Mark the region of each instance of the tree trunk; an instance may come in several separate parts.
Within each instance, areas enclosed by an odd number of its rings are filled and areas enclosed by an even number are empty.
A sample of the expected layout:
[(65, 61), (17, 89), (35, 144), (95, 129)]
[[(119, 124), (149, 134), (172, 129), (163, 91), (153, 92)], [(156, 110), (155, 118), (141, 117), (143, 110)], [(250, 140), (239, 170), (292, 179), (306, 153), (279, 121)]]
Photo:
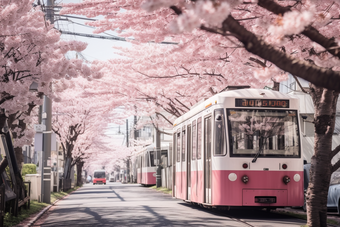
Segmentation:
[[(19, 139), (23, 137), (25, 135), (21, 134), (24, 133), (27, 127), (27, 123), (24, 120), (20, 119), (19, 120), (19, 115), (31, 116), (30, 115), (35, 105), (31, 104), (29, 104), (29, 107), (27, 111), (23, 113), (16, 113), (9, 115), (8, 120), (8, 125), (12, 133), (12, 136), (14, 141)], [(22, 147), (14, 147), (14, 150), (17, 162), (18, 167), (20, 172), (21, 172), (22, 166), (22, 164), (24, 160), (23, 158)], [(19, 123), (13, 124), (17, 119)], [(2, 119), (1, 116), (0, 119)], [(1, 122), (0, 124), (1, 126)]]
[(84, 163), (85, 162), (78, 162), (76, 163), (77, 169), (77, 181), (76, 185), (78, 186), (82, 186), (83, 182), (82, 181), (82, 170)]
[(331, 154), (332, 148), (332, 138), (334, 129), (335, 121), (336, 105), (339, 93), (312, 85), (310, 85), (311, 90), (310, 90), (314, 105), (315, 110), (314, 119), (315, 126), (314, 147), (314, 154), (311, 159), (310, 180), (306, 195), (307, 211), (307, 225), (314, 227), (327, 227), (327, 201), (328, 191), (332, 170), (332, 166), (331, 162), (332, 158)]
[(64, 168), (64, 179), (70, 179), (71, 175), (70, 176), (71, 172), (72, 162), (72, 158), (70, 157), (66, 157)]
[(0, 109), (0, 130), (2, 130), (2, 129), (5, 125), (7, 120), (7, 116), (5, 114), (3, 109)]
[(22, 147), (15, 147), (14, 150), (17, 162), (18, 167), (20, 172), (21, 172), (22, 166), (24, 159), (23, 161), (23, 156)]
[(279, 91), (280, 83), (273, 81), (273, 86), (272, 90), (277, 91)]

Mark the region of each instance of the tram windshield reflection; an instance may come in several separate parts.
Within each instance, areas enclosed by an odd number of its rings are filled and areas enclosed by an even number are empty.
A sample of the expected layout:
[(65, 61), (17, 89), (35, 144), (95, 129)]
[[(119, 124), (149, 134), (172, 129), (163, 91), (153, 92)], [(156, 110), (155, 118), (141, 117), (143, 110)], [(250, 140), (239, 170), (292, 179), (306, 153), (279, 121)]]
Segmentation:
[(296, 111), (288, 110), (268, 110), (240, 109), (228, 109), (227, 112), (228, 116), (229, 138), (231, 156), (245, 156), (254, 157), (255, 155), (262, 156), (291, 157), (300, 157), (300, 146), (299, 131)]

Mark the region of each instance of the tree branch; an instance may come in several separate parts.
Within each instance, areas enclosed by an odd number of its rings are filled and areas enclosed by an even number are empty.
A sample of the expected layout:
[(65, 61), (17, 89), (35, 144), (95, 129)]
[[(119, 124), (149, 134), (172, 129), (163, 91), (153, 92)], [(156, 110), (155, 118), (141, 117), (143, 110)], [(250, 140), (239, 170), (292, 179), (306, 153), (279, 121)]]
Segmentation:
[(173, 123), (169, 120), (162, 114), (158, 112), (156, 112), (156, 115), (160, 115), (162, 117), (171, 125), (173, 125)]
[(188, 107), (176, 98), (175, 99), (175, 100), (188, 110), (190, 110), (190, 108)]
[[(325, 48), (328, 52), (334, 56), (338, 57), (340, 60), (340, 48), (334, 38), (330, 38), (330, 39), (322, 35), (317, 29), (312, 26), (309, 26), (305, 28), (305, 30), (301, 33), (310, 39), (311, 40), (319, 44)], [(287, 12), (291, 11), (289, 7), (284, 7), (271, 0), (258, 0), (258, 5), (263, 8), (278, 15), (280, 14), (282, 15)]]
[(332, 173), (339, 169), (340, 167), (340, 160), (338, 160), (331, 168), (331, 173)]
[(298, 78), (294, 75), (292, 75), (298, 84), (298, 85), (300, 88), (304, 93), (308, 93), (302, 86)]
[(335, 149), (331, 151), (330, 157), (333, 158), (339, 151), (340, 153), (340, 145), (338, 145)]
[[(283, 52), (278, 50), (267, 44), (262, 40), (258, 38), (255, 34), (251, 33), (242, 26), (230, 15), (223, 23), (224, 30), (229, 31), (234, 34), (237, 39), (244, 44), (245, 49), (249, 52), (257, 55), (262, 58), (270, 61), (283, 70), (292, 74), (300, 77), (318, 86), (326, 88), (331, 90), (340, 91), (340, 73), (313, 65), (291, 57)], [(201, 30), (205, 30), (205, 26), (201, 26)]]

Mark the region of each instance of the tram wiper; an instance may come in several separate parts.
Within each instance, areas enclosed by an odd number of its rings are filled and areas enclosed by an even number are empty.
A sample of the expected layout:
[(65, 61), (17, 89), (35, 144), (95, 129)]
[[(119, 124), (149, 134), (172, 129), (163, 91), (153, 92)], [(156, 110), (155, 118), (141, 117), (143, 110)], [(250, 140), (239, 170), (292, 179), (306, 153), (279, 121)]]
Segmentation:
[(253, 158), (252, 163), (255, 163), (256, 162), (258, 157), (260, 154), (262, 150), (263, 149), (259, 149), (259, 150), (254, 157), (254, 160)]
[(262, 151), (264, 146), (263, 141), (263, 139), (260, 143), (261, 146), (260, 146), (258, 151), (254, 157), (252, 161), (252, 163), (254, 163), (258, 160), (257, 159)]
[(264, 146), (266, 143), (265, 137), (260, 136), (259, 146), (260, 144), (259, 150), (254, 157), (254, 159), (250, 162), (255, 163), (257, 159), (263, 150)]

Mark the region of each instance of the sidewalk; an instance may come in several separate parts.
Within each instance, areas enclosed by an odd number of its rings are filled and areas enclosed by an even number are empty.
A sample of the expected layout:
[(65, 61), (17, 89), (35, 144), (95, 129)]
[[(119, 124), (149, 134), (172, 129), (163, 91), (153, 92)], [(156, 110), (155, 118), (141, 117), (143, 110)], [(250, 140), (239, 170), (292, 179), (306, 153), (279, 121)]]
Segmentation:
[[(76, 191), (81, 187), (79, 187), (66, 194), (65, 196), (57, 198), (51, 198), (52, 200), (52, 204), (46, 207), (37, 213), (33, 214), (24, 220), (20, 223), (14, 226), (15, 227), (20, 227), (35, 226), (35, 223), (38, 222), (41, 217), (47, 212), (51, 209), (52, 209), (55, 204), (61, 200), (67, 197), (75, 191)], [(58, 196), (59, 195), (55, 196), (58, 197)]]

